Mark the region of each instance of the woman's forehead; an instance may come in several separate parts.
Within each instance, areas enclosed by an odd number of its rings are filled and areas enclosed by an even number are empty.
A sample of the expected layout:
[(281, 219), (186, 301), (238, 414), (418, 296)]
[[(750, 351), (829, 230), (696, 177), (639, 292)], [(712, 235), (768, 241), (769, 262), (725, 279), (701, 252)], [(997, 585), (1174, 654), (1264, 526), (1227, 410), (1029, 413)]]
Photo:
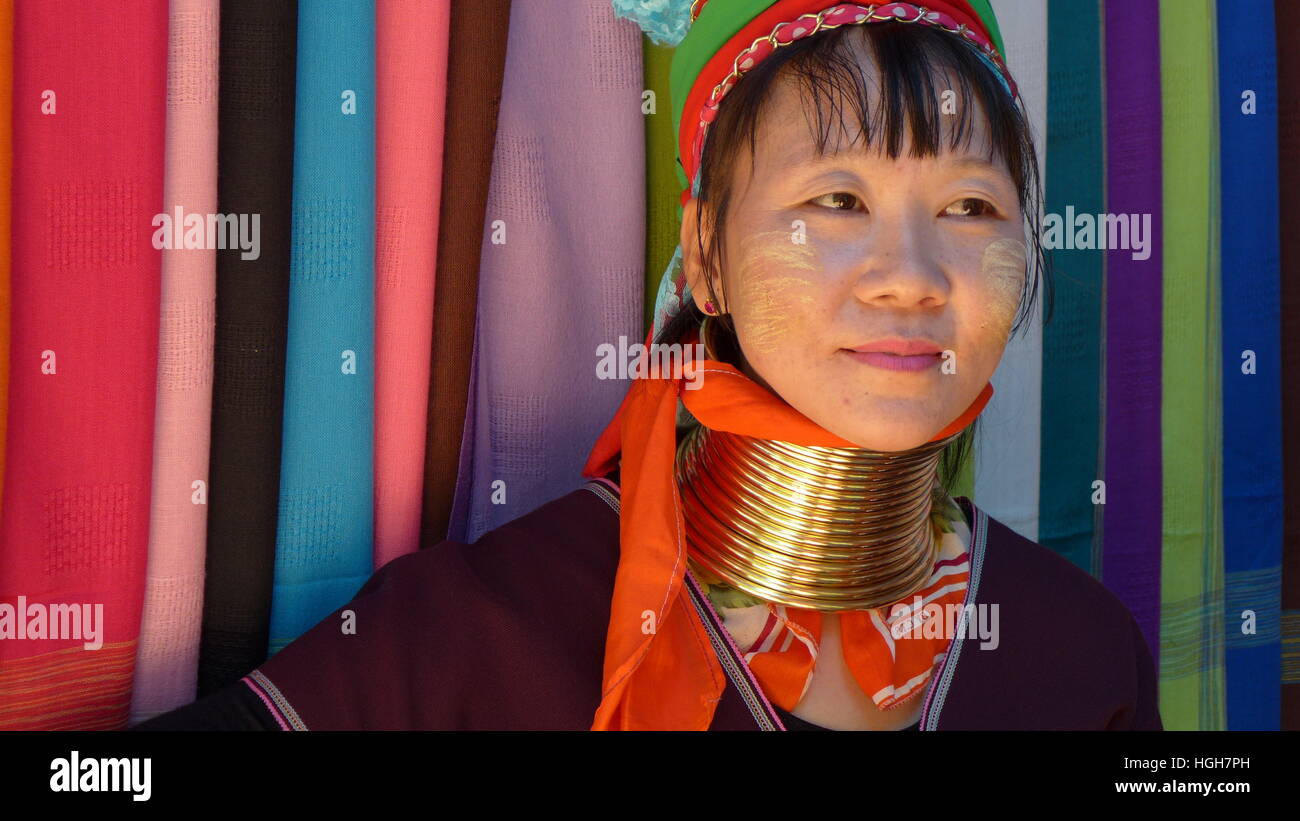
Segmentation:
[[(884, 118), (875, 76), (869, 76), (867, 86), (869, 96), (866, 112), (859, 111), (858, 102), (845, 99), (847, 92), (841, 89), (824, 90), (816, 101), (809, 95), (806, 83), (783, 77), (774, 87), (758, 116), (755, 145), (755, 166), (782, 168), (824, 165), (847, 161), (892, 162), (885, 152)], [(945, 113), (949, 109), (941, 99), (935, 102), (939, 110), (936, 162), (946, 165), (984, 165), (1001, 174), (1008, 172), (1005, 165), (997, 159), (990, 140), (987, 120), (979, 105), (968, 119)], [(912, 118), (904, 115), (899, 159), (914, 156)], [(948, 89), (936, 81), (936, 95)], [(864, 134), (864, 118), (868, 121), (870, 134)], [(951, 110), (962, 102), (954, 97)]]

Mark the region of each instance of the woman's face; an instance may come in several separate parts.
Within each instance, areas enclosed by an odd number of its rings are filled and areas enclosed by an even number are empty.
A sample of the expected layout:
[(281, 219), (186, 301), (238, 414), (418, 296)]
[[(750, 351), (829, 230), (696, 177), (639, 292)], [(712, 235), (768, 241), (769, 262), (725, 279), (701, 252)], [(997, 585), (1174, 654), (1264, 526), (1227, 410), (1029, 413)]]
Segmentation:
[[(844, 151), (818, 158), (814, 133), (794, 83), (780, 82), (761, 117), (752, 175), (747, 151), (735, 163), (733, 196), (725, 228), (725, 271), (713, 287), (733, 319), (745, 360), (743, 371), (825, 429), (860, 446), (879, 451), (900, 451), (924, 444), (967, 409), (987, 383), (1002, 356), (1026, 274), (1026, 249), (1016, 187), (1005, 167), (988, 165), (984, 117), (973, 117), (978, 129), (968, 149), (921, 160), (906, 155), (892, 161), (847, 138)], [(687, 204), (682, 233), (685, 273), (700, 308), (708, 297), (695, 240), (696, 202)], [(858, 60), (872, 83), (876, 71), (869, 57), (861, 53)], [(915, 345), (912, 356), (895, 343)]]

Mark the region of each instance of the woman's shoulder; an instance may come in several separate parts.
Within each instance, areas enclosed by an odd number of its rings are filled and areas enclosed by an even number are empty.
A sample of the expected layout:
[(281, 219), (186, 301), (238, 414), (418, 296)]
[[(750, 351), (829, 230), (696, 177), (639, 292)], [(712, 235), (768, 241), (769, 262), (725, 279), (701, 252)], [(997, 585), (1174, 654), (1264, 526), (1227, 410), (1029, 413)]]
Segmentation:
[(610, 600), (618, 559), (618, 517), (597, 490), (585, 485), (485, 534), (473, 544), (445, 541), (392, 560), (374, 573), (352, 600), (260, 666), (245, 682), (287, 724), (309, 729), (585, 729), (598, 705)]
[(964, 500), (974, 512), (970, 576), (973, 626), (961, 638), (953, 685), (944, 713), (944, 726), (1038, 729), (1160, 729), (1154, 658), (1139, 626), (1124, 602), (1091, 574), (1046, 547), (1026, 537)]
[(433, 587), (447, 588), (450, 577), (460, 582), (447, 592), (452, 599), (470, 592), (498, 602), (552, 609), (556, 604), (552, 594), (564, 590), (571, 594), (594, 593), (609, 595), (618, 563), (619, 520), (615, 508), (611, 505), (609, 483), (591, 481), (483, 534), (470, 544), (447, 540), (398, 557), (380, 568), (361, 591), (384, 585), (407, 588), (422, 595)]
[(1099, 622), (1112, 627), (1126, 626), (1132, 619), (1130, 611), (1118, 596), (1090, 573), (1049, 548), (1027, 537), (980, 509), (985, 522), (981, 580), (982, 594), (988, 596), (998, 595), (1021, 602), (1021, 606), (1048, 610), (1057, 616), (1056, 622), (1082, 619), (1096, 626)]

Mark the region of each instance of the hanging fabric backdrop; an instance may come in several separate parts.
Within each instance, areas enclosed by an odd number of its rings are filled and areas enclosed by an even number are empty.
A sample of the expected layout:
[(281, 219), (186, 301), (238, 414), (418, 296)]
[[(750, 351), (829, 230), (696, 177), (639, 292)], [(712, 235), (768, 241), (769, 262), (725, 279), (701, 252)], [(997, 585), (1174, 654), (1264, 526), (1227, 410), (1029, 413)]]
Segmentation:
[[(642, 341), (659, 279), (679, 238), (667, 48), (652, 44), (603, 0), (451, 4), (450, 0), (188, 0), (0, 2), (0, 461), (0, 605), (98, 603), (104, 611), (100, 641), (0, 641), (0, 728), (119, 728), (231, 683), (345, 603), (378, 565), (449, 538), (467, 543), (577, 486), (582, 460), (629, 385), (596, 368), (600, 348)], [(1300, 445), (1281, 423), (1300, 414), (1300, 386), (1282, 379), (1282, 343), (1300, 319), (1300, 217), (1283, 184), (1300, 185), (1300, 59), (1284, 35), (1300, 27), (1300, 3), (1276, 0), (992, 0), (1038, 150), (1052, 277), (998, 366), (963, 490), (993, 516), (1095, 576), (1130, 607), (1158, 662), (1163, 723), (1173, 729), (1300, 729)], [(184, 214), (230, 218), (232, 244), (186, 240)], [(157, 218), (180, 210), (176, 242), (157, 242)]]

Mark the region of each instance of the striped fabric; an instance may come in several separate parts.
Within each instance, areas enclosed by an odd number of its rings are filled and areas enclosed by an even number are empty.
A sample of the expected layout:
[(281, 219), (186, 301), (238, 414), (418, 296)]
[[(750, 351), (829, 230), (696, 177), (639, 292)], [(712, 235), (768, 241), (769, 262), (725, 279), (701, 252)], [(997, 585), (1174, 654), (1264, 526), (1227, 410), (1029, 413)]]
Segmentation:
[(82, 625), (63, 619), (58, 639), (5, 637), (0, 647), (0, 729), (115, 729), (127, 724), (145, 581), (158, 357), (160, 254), (152, 242), (152, 220), (162, 209), (168, 13), (165, 0), (121, 4), (107, 0), (52, 0), (23, 4), (14, 19), (13, 199), (29, 207), (14, 209), (11, 360), (5, 490), (0, 535), (0, 604), (48, 616), (55, 605), (78, 606)]
[(318, 0), (299, 7), (293, 203), (293, 234), (279, 514), (269, 648), (273, 654), (350, 598), (371, 573), (373, 560), (374, 286), (374, 121), (376, 100), (374, 66), (375, 10), (373, 0)]
[[(195, 699), (204, 577), (215, 313), (216, 251), (209, 246), (168, 248), (162, 254), (161, 324), (148, 567), (130, 720), (135, 724)], [(217, 212), (217, 104), (220, 7), (218, 0), (172, 0), (170, 7), (164, 214), (185, 214), (182, 224), (171, 223), (175, 239), (195, 214), (202, 220)]]

